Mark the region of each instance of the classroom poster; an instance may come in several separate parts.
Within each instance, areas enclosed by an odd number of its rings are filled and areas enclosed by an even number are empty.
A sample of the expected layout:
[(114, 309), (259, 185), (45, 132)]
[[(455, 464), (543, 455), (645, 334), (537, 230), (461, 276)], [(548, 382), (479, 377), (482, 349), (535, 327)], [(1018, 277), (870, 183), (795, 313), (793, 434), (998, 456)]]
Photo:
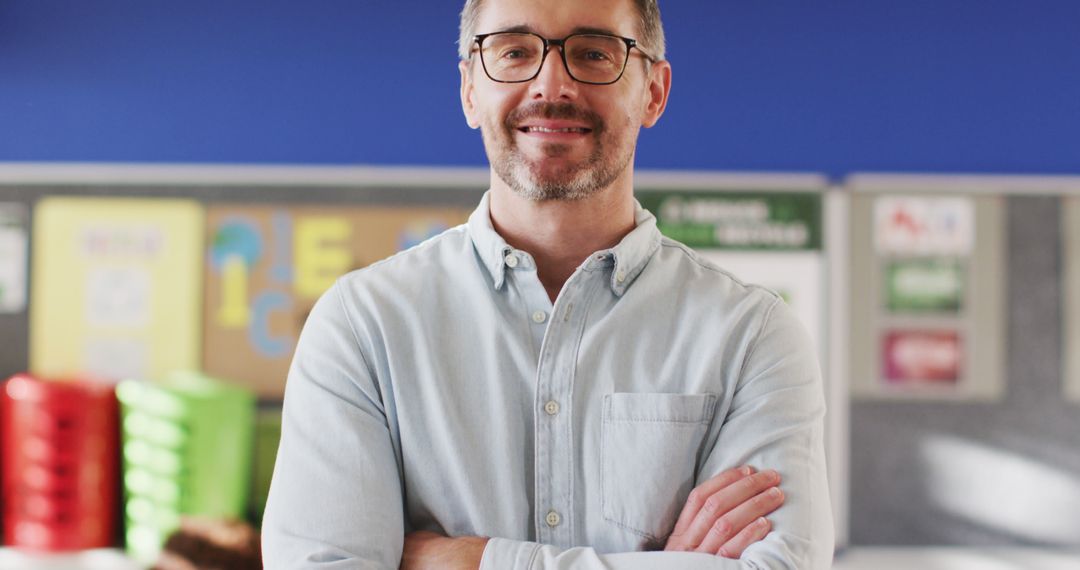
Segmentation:
[(964, 305), (965, 267), (959, 259), (916, 259), (889, 260), (885, 265), (885, 308), (888, 312), (896, 314), (925, 314), (930, 313), (955, 314), (960, 312)]
[(0, 314), (9, 313), (19, 313), (25, 311), (27, 300), (28, 213), (24, 205), (17, 203), (0, 203)]
[(199, 367), (202, 271), (199, 254), (203, 237), (203, 210), (196, 201), (168, 199), (60, 198), (41, 199), (34, 212), (33, 301), (30, 313), (30, 365), (32, 372), (47, 377), (93, 376), (114, 381), (130, 378), (157, 379), (174, 370)]
[(268, 399), (281, 399), (297, 338), (314, 302), (342, 275), (385, 258), (466, 221), (470, 211), (466, 209), (421, 207), (351, 206), (334, 207), (218, 205), (208, 210), (206, 249), (204, 368), (209, 374), (240, 384)]
[(890, 330), (883, 335), (882, 361), (883, 367), (881, 372), (886, 381), (892, 384), (954, 384), (960, 380), (963, 363), (963, 353), (960, 335), (956, 330)]
[(787, 302), (809, 331), (824, 361), (826, 325), (826, 272), (822, 250), (822, 229), (823, 207), (821, 194), (810, 192), (672, 192), (641, 192), (638, 196), (640, 202), (657, 216), (658, 227), (665, 235), (696, 249), (700, 255), (744, 282), (763, 286), (777, 292)]
[(972, 253), (975, 237), (975, 221), (974, 204), (970, 198), (959, 196), (882, 196), (877, 199), (874, 206), (875, 244), (880, 253), (916, 256), (963, 256)]

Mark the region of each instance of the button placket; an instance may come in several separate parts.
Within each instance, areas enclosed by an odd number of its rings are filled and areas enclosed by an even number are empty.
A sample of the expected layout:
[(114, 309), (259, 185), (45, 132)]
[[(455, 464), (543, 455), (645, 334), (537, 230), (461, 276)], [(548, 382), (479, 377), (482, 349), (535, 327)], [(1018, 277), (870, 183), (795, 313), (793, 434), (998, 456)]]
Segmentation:
[(559, 305), (551, 309), (546, 316), (547, 325), (542, 345), (536, 385), (537, 414), (535, 422), (536, 469), (535, 480), (536, 535), (539, 542), (568, 548), (575, 544), (574, 513), (575, 504), (574, 477), (575, 469), (573, 420), (570, 408), (562, 409), (572, 404), (576, 357), (585, 323), (587, 300), (604, 287), (605, 279), (600, 272), (582, 271), (571, 277), (560, 296)]

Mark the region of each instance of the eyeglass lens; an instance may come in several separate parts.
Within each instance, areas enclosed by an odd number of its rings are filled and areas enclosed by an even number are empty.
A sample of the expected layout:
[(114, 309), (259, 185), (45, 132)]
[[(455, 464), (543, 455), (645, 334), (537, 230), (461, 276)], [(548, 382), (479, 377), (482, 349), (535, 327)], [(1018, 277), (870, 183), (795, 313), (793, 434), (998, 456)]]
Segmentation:
[[(509, 82), (529, 80), (536, 75), (543, 63), (544, 57), (544, 42), (540, 37), (532, 34), (507, 32), (490, 35), (484, 39), (481, 52), (485, 69), (493, 80)], [(621, 38), (588, 34), (568, 36), (564, 45), (565, 60), (571, 76), (578, 81), (594, 83), (609, 83), (619, 79), (627, 59), (627, 45)]]

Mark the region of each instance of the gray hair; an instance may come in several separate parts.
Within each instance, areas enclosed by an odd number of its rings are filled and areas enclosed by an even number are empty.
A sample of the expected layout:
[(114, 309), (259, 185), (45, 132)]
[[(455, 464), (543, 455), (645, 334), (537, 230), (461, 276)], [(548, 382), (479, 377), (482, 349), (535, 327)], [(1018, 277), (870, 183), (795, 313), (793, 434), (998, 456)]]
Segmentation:
[[(666, 51), (665, 38), (658, 5), (658, 0), (633, 0), (639, 14), (638, 28), (640, 36), (638, 40), (639, 46), (651, 57), (659, 61), (664, 60)], [(469, 59), (481, 6), (483, 0), (466, 0), (465, 4), (460, 17), (460, 33), (458, 43), (459, 57), (464, 60)]]

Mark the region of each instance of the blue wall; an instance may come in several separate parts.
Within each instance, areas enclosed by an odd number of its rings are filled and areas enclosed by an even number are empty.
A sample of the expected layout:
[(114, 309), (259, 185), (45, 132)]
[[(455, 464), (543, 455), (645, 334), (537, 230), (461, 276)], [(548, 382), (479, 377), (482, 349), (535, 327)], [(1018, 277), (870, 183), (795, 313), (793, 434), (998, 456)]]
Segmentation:
[[(7, 0), (0, 3), (0, 161), (107, 161), (484, 165), (479, 135), (466, 128), (458, 107), (455, 49), (457, 0), (174, 1), (152, 0)], [(1080, 3), (1075, 0), (753, 0), (669, 0), (662, 2), (675, 74), (673, 98), (661, 125), (643, 134), (638, 165), (651, 168), (766, 170), (821, 170), (838, 176), (854, 170), (1080, 173)]]

